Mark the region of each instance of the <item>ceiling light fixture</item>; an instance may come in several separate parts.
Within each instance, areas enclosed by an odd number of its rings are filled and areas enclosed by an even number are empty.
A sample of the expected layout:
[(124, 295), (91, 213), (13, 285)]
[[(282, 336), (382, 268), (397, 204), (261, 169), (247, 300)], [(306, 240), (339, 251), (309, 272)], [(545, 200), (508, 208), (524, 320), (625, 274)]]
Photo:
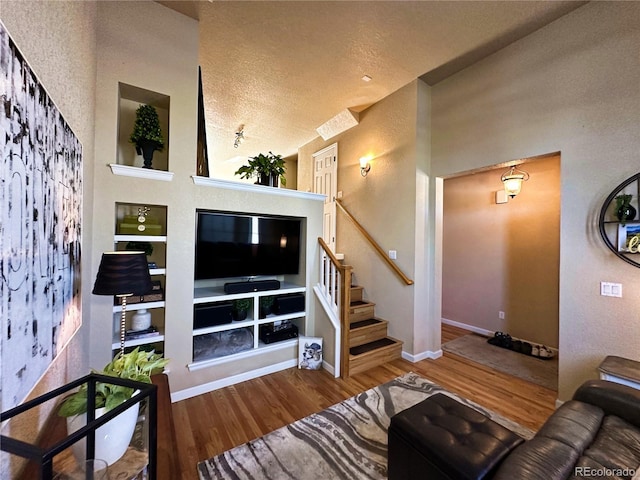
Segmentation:
[(513, 165), (508, 172), (506, 172), (501, 175), (501, 181), (503, 182), (506, 194), (510, 197), (513, 198), (521, 192), (522, 185), (523, 181), (527, 181), (530, 177), (528, 173), (524, 171), (518, 169)]
[(241, 126), (237, 132), (235, 133), (234, 148), (238, 148), (240, 144), (244, 141), (244, 132), (243, 130), (244, 126)]
[(365, 82), (370, 82), (372, 79), (372, 77), (368, 75), (365, 74), (365, 75), (360, 78)]

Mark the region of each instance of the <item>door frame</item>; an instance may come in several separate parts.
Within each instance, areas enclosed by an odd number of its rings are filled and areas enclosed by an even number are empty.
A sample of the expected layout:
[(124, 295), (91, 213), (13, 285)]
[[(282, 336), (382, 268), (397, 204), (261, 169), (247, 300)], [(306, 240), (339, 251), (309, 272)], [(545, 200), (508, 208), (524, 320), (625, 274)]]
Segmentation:
[[(333, 149), (335, 149), (335, 153), (334, 160), (332, 164), (332, 189), (335, 194), (333, 197), (328, 199), (329, 207), (331, 210), (331, 228), (333, 232), (333, 240), (327, 243), (331, 250), (335, 253), (336, 237), (336, 213), (337, 182), (338, 162), (338, 143), (334, 142), (318, 151), (313, 153), (312, 157), (314, 169), (314, 179), (313, 183), (314, 189), (314, 193), (319, 193), (315, 191), (315, 167), (316, 157), (323, 155)], [(323, 237), (325, 237), (324, 226), (324, 221), (323, 224)]]

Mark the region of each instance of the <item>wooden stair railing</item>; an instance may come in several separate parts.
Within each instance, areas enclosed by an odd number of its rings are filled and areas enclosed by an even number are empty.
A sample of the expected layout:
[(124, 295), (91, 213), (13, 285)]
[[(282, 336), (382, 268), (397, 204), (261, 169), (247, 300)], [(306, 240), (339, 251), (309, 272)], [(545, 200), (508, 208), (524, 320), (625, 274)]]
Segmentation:
[(366, 230), (345, 207), (340, 199), (336, 199), (336, 203), (341, 210), (347, 217), (354, 224), (356, 228), (365, 238), (378, 254), (383, 261), (391, 268), (406, 285), (410, 285), (414, 284), (414, 281), (407, 277), (396, 264), (389, 259), (385, 252), (380, 246)]
[(349, 375), (349, 311), (351, 300), (352, 267), (348, 265), (344, 265), (340, 262), (321, 237), (319, 237), (318, 241), (322, 249), (321, 278), (321, 285), (324, 295), (329, 298), (331, 305), (339, 319), (340, 331), (340, 376), (346, 379)]

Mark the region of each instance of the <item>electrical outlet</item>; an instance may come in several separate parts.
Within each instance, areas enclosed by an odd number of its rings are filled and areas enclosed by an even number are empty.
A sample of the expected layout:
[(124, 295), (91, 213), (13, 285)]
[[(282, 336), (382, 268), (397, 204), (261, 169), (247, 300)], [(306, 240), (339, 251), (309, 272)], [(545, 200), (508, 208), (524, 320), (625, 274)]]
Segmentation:
[(397, 259), (397, 251), (395, 250), (389, 250), (389, 258), (394, 260)]
[(499, 319), (505, 319), (505, 312), (503, 311), (499, 311), (498, 313)]

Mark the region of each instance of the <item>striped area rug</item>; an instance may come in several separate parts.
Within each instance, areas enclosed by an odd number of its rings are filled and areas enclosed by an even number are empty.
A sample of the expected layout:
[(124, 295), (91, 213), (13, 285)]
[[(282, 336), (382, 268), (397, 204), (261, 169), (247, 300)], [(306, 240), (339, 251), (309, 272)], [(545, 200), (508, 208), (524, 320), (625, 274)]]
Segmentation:
[(198, 464), (197, 468), (201, 480), (223, 479), (244, 480), (302, 480), (387, 479), (387, 429), (392, 416), (436, 393), (444, 393), (490, 417), (495, 421), (527, 438), (532, 438), (533, 432), (487, 409), (447, 391), (436, 384), (414, 373), (408, 373), (391, 381), (357, 395), (318, 413), (309, 416)]

